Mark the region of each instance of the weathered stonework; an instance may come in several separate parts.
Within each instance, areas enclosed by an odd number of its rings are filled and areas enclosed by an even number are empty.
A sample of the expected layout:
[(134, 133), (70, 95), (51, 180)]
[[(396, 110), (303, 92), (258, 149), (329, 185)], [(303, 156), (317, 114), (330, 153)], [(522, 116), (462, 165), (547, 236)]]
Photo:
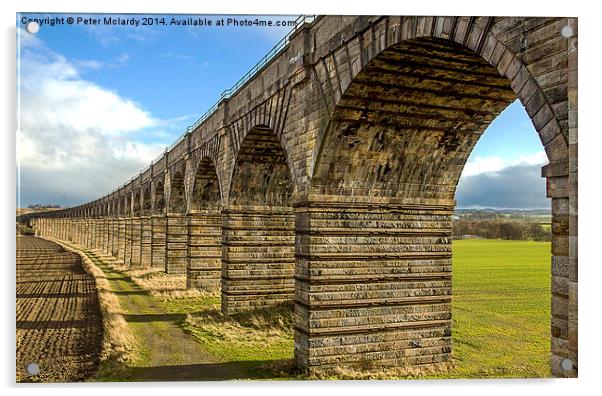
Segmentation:
[(144, 216), (140, 218), (141, 227), (140, 228), (141, 232), (140, 247), (140, 266), (143, 268), (151, 268), (152, 260), (152, 225), (150, 216)]
[[(113, 252), (128, 265), (148, 260), (148, 226), (135, 223), (140, 216), (151, 216), (150, 264), (171, 273), (187, 273), (189, 288), (216, 288), (220, 265), (223, 312), (232, 313), (287, 301), (295, 304), (295, 358), (298, 366), (312, 373), (337, 368), (395, 366), (438, 367), (451, 359), (451, 222), (456, 186), (468, 156), (485, 129), (510, 102), (520, 100), (539, 135), (549, 161), (542, 171), (552, 203), (552, 273), (551, 368), (555, 376), (577, 377), (577, 194), (577, 18), (388, 16), (324, 16), (295, 30), (283, 49), (247, 82), (219, 104), (214, 112), (170, 148), (166, 154), (120, 190), (80, 207), (35, 215), (41, 235), (65, 235), (63, 218), (74, 218), (84, 246), (96, 246), (97, 218), (117, 216)], [(570, 359), (573, 369), (562, 370), (561, 361)], [(566, 37), (560, 33), (567, 25), (572, 32)]]
[(131, 250), (130, 267), (141, 267), (141, 217), (133, 217), (131, 220)]
[(185, 274), (187, 269), (187, 246), (188, 240), (187, 217), (181, 214), (175, 214), (171, 213), (166, 216), (166, 237), (165, 241), (166, 245), (166, 256), (165, 269), (168, 274)]
[(153, 215), (151, 219), (152, 225), (151, 245), (152, 257), (152, 268), (166, 269), (166, 254), (165, 231), (165, 226), (166, 220), (164, 215)]
[(229, 314), (291, 301), (294, 289), (293, 273), (295, 262), (295, 246), (294, 215), (291, 209), (280, 207), (231, 207), (223, 213), (222, 303), (222, 311)]
[(220, 211), (214, 211), (206, 210), (204, 211), (192, 212), (188, 214), (188, 256), (187, 279), (187, 287), (207, 291), (213, 291), (220, 290), (221, 275), (222, 269), (222, 217)]
[(132, 217), (126, 217), (124, 224), (125, 227), (124, 232), (125, 237), (124, 250), (123, 262), (126, 267), (129, 268), (131, 267), (132, 259)]

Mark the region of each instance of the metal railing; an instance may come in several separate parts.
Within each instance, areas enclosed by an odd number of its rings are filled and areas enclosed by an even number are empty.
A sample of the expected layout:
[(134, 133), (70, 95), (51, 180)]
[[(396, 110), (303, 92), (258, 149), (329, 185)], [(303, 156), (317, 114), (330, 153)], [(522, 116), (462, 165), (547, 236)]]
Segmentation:
[(231, 98), (261, 70), (285, 48), (288, 44), (292, 35), (296, 33), (298, 29), (306, 23), (310, 23), (317, 17), (314, 15), (300, 15), (294, 22), (294, 26), (290, 32), (282, 39), (241, 78), (231, 87), (222, 92), (218, 101), (213, 105), (199, 118), (191, 125), (187, 127), (185, 132), (181, 135), (146, 167), (128, 181), (112, 192), (114, 192), (124, 187), (128, 184), (147, 171), (155, 164), (159, 161), (180, 143), (191, 133), (201, 125), (216, 112), (221, 101)]

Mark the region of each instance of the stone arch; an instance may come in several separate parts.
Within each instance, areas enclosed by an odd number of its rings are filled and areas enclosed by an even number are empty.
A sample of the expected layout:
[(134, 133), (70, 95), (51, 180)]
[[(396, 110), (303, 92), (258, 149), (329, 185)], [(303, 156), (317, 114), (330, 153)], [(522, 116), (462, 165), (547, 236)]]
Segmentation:
[(141, 192), (139, 188), (132, 193), (133, 202), (132, 200), (132, 210), (133, 216), (140, 216), (141, 212)]
[(147, 186), (143, 188), (142, 199), (142, 215), (147, 216), (151, 214), (152, 207), (150, 185)]
[(111, 213), (113, 217), (118, 217), (119, 213), (119, 203), (117, 197), (112, 197), (111, 204)]
[(249, 145), (249, 141), (257, 139), (261, 131), (270, 131), (269, 138), (273, 143), (278, 142), (284, 155), (282, 163), (286, 163), (290, 173), (294, 191), (297, 191), (298, 175), (306, 173), (302, 165), (294, 161), (294, 155), (296, 150), (295, 141), (288, 138), (287, 133), (287, 121), (288, 105), (297, 92), (291, 84), (272, 93), (269, 88), (260, 99), (251, 103), (241, 111), (231, 115), (230, 131), (228, 144), (233, 148), (232, 156), (227, 159), (230, 164), (218, 166), (218, 173), (221, 177), (224, 170), (224, 175), (221, 179), (224, 199), (228, 199), (236, 165), (239, 160), (239, 151), (244, 148), (243, 144)]
[[(416, 365), (427, 360), (433, 367), (451, 360), (451, 222), (456, 186), (469, 154), (486, 127), (512, 100), (520, 99), (531, 118), (553, 169), (563, 167), (569, 156), (567, 142), (557, 117), (538, 84), (522, 60), (485, 28), (464, 26), (463, 34), (458, 34), (457, 18), (416, 17), (400, 24), (396, 32), (372, 27), (357, 39), (359, 55), (348, 60), (350, 77), (328, 73), (327, 82), (319, 81), (330, 116), (317, 145), (307, 199), (298, 204), (297, 223), (297, 289), (300, 297), (296, 304), (297, 319), (295, 338), (302, 347), (295, 350), (297, 362), (310, 371), (328, 369), (332, 351), (324, 350), (318, 345), (346, 345), (335, 353), (347, 355), (336, 362), (338, 366)], [(418, 339), (429, 338), (429, 350), (417, 351), (413, 345), (395, 346), (401, 339)], [(568, 341), (556, 324), (552, 318), (552, 345), (566, 345)], [(566, 351), (563, 347), (553, 348), (553, 370)], [(364, 352), (355, 354), (360, 333)], [(559, 308), (568, 305), (568, 294), (558, 304)], [(324, 62), (324, 70), (333, 70), (332, 63)], [(554, 178), (548, 180), (548, 195)], [(346, 268), (346, 276), (337, 268)]]
[(447, 40), (435, 39), (413, 39), (403, 41), (382, 51), (366, 64), (349, 85), (337, 103), (322, 141), (312, 179), (312, 191), (320, 194), (347, 195), (352, 189), (355, 195), (415, 199), (444, 200), (453, 205), (455, 188), (465, 162), (481, 134), (493, 119), (516, 98), (510, 81), (484, 60), (470, 50)]
[(210, 209), (219, 210), (221, 207), (221, 191), (216, 168), (211, 158), (205, 157), (197, 163), (192, 189), (191, 200), (189, 207), (193, 210)]
[(167, 207), (168, 213), (178, 213), (182, 214), (186, 213), (186, 190), (185, 186), (184, 177), (185, 173), (178, 170), (171, 176), (170, 181), (169, 201)]
[(227, 207), (223, 210), (222, 301), (222, 310), (228, 314), (291, 301), (294, 288), (293, 274), (294, 270), (294, 213), (292, 208), (293, 184), (283, 146), (273, 130), (262, 124), (250, 129), (241, 144), (236, 157), (230, 185)]
[(129, 217), (130, 215), (130, 207), (128, 201), (127, 195), (123, 195), (121, 201), (121, 213), (122, 217)]
[(165, 198), (164, 185), (162, 180), (160, 180), (156, 182), (156, 183), (154, 191), (154, 212), (160, 214), (164, 213), (165, 209)]
[(280, 141), (272, 129), (264, 125), (259, 125), (250, 129), (245, 136), (237, 153), (232, 173), (228, 203), (230, 205), (254, 205), (287, 206), (292, 205), (292, 198), (294, 186), (287, 160), (286, 154)]

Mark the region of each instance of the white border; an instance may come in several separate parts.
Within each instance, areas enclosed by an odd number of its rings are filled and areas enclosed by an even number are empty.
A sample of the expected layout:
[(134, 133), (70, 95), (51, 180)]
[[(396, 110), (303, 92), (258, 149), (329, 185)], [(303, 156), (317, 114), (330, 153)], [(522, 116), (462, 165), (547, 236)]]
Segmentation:
[[(601, 112), (596, 106), (600, 101), (600, 49), (598, 12), (591, 6), (575, 1), (555, 1), (537, 2), (522, 0), (505, 0), (500, 2), (427, 0), (423, 1), (391, 1), (369, 0), (361, 2), (321, 0), (307, 0), (290, 2), (274, 0), (245, 0), (193, 3), (183, 0), (147, 1), (102, 0), (97, 3), (61, 0), (31, 0), (20, 3), (14, 0), (0, 2), (4, 49), (1, 77), (5, 93), (2, 97), (3, 120), (5, 125), (2, 142), (4, 175), (4, 193), (0, 195), (2, 206), (2, 250), (4, 254), (2, 280), (4, 284), (2, 296), (5, 316), (1, 327), (4, 343), (0, 371), (5, 391), (29, 395), (62, 395), (69, 394), (104, 395), (116, 392), (132, 393), (142, 388), (145, 393), (156, 395), (191, 392), (207, 395), (235, 392), (247, 395), (264, 395), (268, 393), (304, 394), (318, 392), (363, 395), (375, 388), (380, 392), (394, 393), (419, 392), (425, 394), (500, 395), (529, 392), (549, 394), (592, 394), (600, 375), (597, 371), (600, 366), (600, 296), (597, 292), (600, 287), (602, 259), (597, 252), (600, 230), (598, 168), (602, 167), (596, 160), (600, 155), (602, 129), (596, 115)], [(580, 214), (579, 241), (580, 271), (579, 314), (579, 380), (463, 380), (370, 382), (366, 381), (278, 382), (124, 384), (14, 385), (15, 318), (14, 311), (15, 273), (14, 268), (15, 160), (16, 99), (15, 24), (17, 11), (24, 12), (97, 12), (168, 13), (305, 14), (475, 15), (579, 16), (579, 33), (580, 127), (579, 164), (581, 168), (579, 210)]]

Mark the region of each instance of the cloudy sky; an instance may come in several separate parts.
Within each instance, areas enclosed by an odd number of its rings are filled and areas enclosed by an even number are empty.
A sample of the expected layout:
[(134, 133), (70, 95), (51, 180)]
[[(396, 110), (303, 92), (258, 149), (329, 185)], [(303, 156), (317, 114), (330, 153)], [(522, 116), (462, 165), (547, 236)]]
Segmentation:
[[(18, 108), (17, 157), (19, 164), (18, 206), (40, 203), (54, 203), (73, 206), (95, 199), (117, 188), (157, 156), (216, 101), (222, 91), (231, 86), (283, 37), (290, 27), (241, 27), (99, 26), (71, 25), (43, 26), (35, 36), (25, 32), (22, 17), (41, 18), (55, 15), (19, 14), (17, 18), (18, 62)], [(546, 161), (541, 144), (521, 104), (517, 101), (492, 123), (470, 157), (457, 190), (458, 207), (550, 208), (545, 195), (545, 180), (540, 177), (540, 168)], [(274, 20), (295, 19), (290, 17), (270, 17)], [(214, 21), (221, 17), (208, 16)]]

